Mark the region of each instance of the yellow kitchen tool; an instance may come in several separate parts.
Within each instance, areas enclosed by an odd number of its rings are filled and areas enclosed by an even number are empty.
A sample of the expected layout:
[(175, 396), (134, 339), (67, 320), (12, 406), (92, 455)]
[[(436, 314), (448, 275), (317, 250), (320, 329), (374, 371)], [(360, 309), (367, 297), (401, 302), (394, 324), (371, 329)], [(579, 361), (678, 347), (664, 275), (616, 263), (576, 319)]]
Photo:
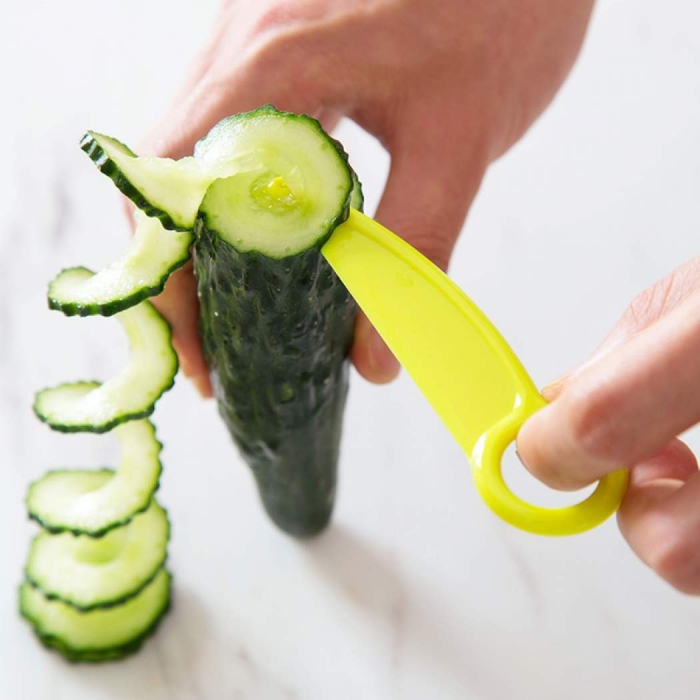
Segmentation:
[(545, 535), (570, 535), (596, 527), (617, 510), (627, 487), (627, 471), (621, 469), (601, 479), (593, 493), (581, 503), (563, 508), (545, 508), (529, 504), (511, 492), (501, 474), (501, 457), (526, 419), (546, 404), (525, 369), (499, 332), (484, 314), (445, 274), (407, 243), (372, 219), (352, 208), (347, 221), (338, 227), (321, 251), (366, 315), (448, 428), (470, 460), (477, 488), (484, 502), (502, 519), (523, 530)]

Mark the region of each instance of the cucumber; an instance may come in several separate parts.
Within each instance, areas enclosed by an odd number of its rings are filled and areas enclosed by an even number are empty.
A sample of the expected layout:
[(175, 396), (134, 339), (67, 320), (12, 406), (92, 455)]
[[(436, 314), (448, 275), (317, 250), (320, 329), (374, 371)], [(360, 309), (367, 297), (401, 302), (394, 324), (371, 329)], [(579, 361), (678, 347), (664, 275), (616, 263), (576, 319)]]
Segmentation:
[(113, 138), (89, 130), (79, 144), (101, 172), (109, 177), (124, 195), (149, 216), (159, 219), (165, 229), (188, 231), (192, 229), (198, 207), (205, 192), (212, 179), (192, 157), (174, 161), (170, 159), (151, 157), (137, 157), (127, 146)]
[(93, 275), (83, 267), (65, 269), (56, 276), (49, 286), (48, 299), (50, 308), (59, 310), (68, 316), (79, 315), (83, 316), (97, 314), (108, 316), (125, 310), (137, 304), (144, 299), (161, 293), (170, 274), (186, 263), (190, 256), (189, 249), (193, 239), (190, 232), (166, 231), (158, 219), (148, 217), (140, 211), (135, 210), (136, 229), (129, 248), (124, 257)]
[(161, 472), (160, 452), (162, 447), (156, 437), (155, 428), (147, 419), (137, 421), (131, 421), (115, 428), (113, 432), (121, 451), (120, 465), (116, 473), (107, 469), (93, 471), (83, 470), (60, 470), (52, 471), (30, 485), (26, 501), (29, 516), (50, 532), (58, 533), (64, 531), (96, 537), (130, 521), (134, 516), (147, 508), (158, 486)]
[(26, 579), (50, 599), (59, 599), (83, 611), (122, 604), (139, 593), (156, 575), (165, 563), (169, 529), (167, 514), (154, 500), (147, 510), (134, 518), (128, 525), (112, 530), (102, 537), (97, 538), (84, 535), (39, 533), (33, 540), (25, 570)]
[(311, 536), (324, 529), (330, 518), (334, 501), (343, 413), (348, 387), (348, 355), (356, 308), (349, 294), (319, 251), (338, 224), (346, 220), (352, 195), (361, 206), (361, 192), (343, 150), (309, 117), (285, 113), (267, 107), (222, 121), (196, 148), (195, 156), (205, 169), (231, 158), (247, 162), (234, 176), (217, 179), (210, 185), (200, 207), (195, 230), (194, 267), (198, 282), (203, 350), (211, 372), (220, 413), (255, 476), (263, 504), (273, 521), (284, 531), (297, 536)]
[(270, 105), (222, 120), (195, 148), (194, 157), (176, 161), (139, 157), (117, 140), (90, 131), (83, 141), (83, 149), (133, 202), (168, 228), (195, 230), (194, 260), (201, 308), (201, 335), (222, 416), (255, 475), (264, 506), (276, 524), (293, 535), (306, 536), (319, 532), (328, 523), (333, 507), (343, 411), (348, 387), (348, 357), (356, 306), (319, 250), (352, 207), (362, 209), (362, 189), (341, 145), (326, 134), (318, 122), (306, 116), (280, 112)]
[[(98, 382), (73, 382), (46, 389), (36, 395), (34, 409), (36, 415), (54, 429), (64, 432), (76, 432), (83, 431), (99, 433), (105, 432), (124, 422), (150, 415), (156, 402), (162, 394), (173, 386), (178, 367), (177, 357), (172, 347), (170, 326), (149, 302), (145, 301), (115, 317), (122, 325), (128, 336), (131, 356), (128, 365), (113, 378), (102, 384)], [(84, 270), (84, 278), (88, 279), (93, 274), (88, 270)]]
[(21, 585), (19, 596), (20, 612), (31, 624), (42, 643), (57, 650), (70, 660), (99, 662), (122, 658), (138, 650), (143, 642), (154, 630), (169, 607), (170, 597), (171, 577), (165, 569), (160, 569), (156, 576), (140, 593), (121, 605), (115, 607), (84, 612), (59, 600), (50, 600), (38, 589), (26, 582)]

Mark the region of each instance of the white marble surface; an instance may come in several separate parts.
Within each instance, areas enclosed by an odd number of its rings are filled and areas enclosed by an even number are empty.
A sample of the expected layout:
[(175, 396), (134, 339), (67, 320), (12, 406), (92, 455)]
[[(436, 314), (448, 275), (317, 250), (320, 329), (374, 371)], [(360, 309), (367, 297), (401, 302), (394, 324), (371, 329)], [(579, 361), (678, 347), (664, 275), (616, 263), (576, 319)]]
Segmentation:
[[(30, 408), (34, 390), (64, 379), (106, 376), (123, 361), (123, 342), (113, 321), (65, 319), (44, 309), (45, 281), (66, 264), (101, 265), (123, 248), (127, 234), (116, 195), (76, 146), (85, 128), (97, 128), (134, 144), (163, 107), (213, 19), (214, 2), (60, 2), (6, 3), (0, 12), (3, 157), (0, 161), (0, 548), (0, 696), (9, 700), (332, 700), (691, 699), (700, 693), (700, 601), (682, 597), (654, 577), (629, 553), (612, 522), (587, 535), (565, 540), (541, 539), (518, 532), (497, 521), (477, 499), (465, 460), (407, 378), (388, 388), (372, 388), (354, 375), (346, 424), (340, 495), (334, 525), (323, 538), (303, 547), (276, 532), (262, 516), (251, 478), (232, 447), (212, 404), (201, 403), (183, 380), (160, 402), (155, 419), (166, 448), (161, 497), (175, 520), (170, 562), (176, 578), (174, 611), (139, 655), (120, 665), (72, 667), (38, 646), (16, 612), (16, 588), (33, 526), (25, 520), (22, 501), (27, 483), (51, 466), (109, 464), (115, 456), (110, 438), (56, 435), (34, 420)], [(496, 321), (540, 384), (584, 359), (635, 293), (698, 251), (700, 228), (700, 43), (697, 36), (700, 11), (694, 1), (608, 0), (600, 5), (582, 59), (562, 94), (527, 139), (490, 171), (455, 257), (453, 275)], [(385, 174), (387, 158), (369, 138), (346, 124), (340, 132), (374, 202)], [(565, 500), (546, 493), (511, 468), (522, 493), (549, 503)], [(697, 431), (688, 438), (699, 449)]]

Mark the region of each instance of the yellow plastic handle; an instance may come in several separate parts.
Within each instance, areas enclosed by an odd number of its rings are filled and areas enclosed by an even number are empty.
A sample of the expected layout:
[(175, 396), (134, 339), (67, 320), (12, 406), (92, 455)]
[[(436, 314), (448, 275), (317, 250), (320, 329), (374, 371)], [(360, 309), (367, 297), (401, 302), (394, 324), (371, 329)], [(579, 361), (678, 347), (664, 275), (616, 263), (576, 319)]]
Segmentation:
[(364, 312), (421, 390), (472, 462), (476, 485), (483, 500), (500, 517), (515, 526), (534, 533), (550, 535), (569, 535), (592, 528), (608, 518), (619, 506), (626, 488), (627, 476), (623, 469), (600, 480), (594, 493), (578, 505), (562, 508), (544, 508), (526, 503), (510, 491), (501, 474), (502, 455), (524, 421), (545, 403), (522, 364), (496, 328), (471, 299), (437, 267), (404, 241), (375, 221), (352, 209), (348, 220), (337, 229), (323, 247), (322, 252)]
[(475, 446), (470, 456), (475, 484), (483, 501), (503, 520), (520, 529), (537, 534), (551, 536), (563, 536), (581, 533), (597, 526), (606, 520), (618, 509), (627, 488), (628, 474), (626, 469), (620, 469), (602, 478), (594, 491), (584, 501), (572, 506), (556, 508), (536, 506), (525, 501), (512, 492), (503, 478), (501, 464), (503, 455), (508, 446), (516, 439), (519, 429), (530, 416), (547, 404), (541, 394), (527, 392), (525, 401), (510, 414), (485, 433)]

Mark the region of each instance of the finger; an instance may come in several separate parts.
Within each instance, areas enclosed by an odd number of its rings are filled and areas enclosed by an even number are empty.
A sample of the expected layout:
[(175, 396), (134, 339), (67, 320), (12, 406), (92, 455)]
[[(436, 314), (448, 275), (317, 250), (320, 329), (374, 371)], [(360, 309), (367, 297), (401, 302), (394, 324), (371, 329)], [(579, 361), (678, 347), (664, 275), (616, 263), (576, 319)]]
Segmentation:
[[(400, 139), (391, 146), (392, 158), (388, 180), (376, 214), (376, 219), (404, 239), (442, 269), (446, 270), (456, 241), (464, 223), (468, 208), (477, 191), (485, 170), (485, 161), (479, 158), (470, 158), (467, 150), (462, 155), (454, 153), (454, 142), (441, 133), (432, 139), (415, 139), (415, 133), (429, 133), (428, 129), (421, 131), (411, 130), (410, 139), (404, 141)], [(385, 383), (398, 376), (399, 364), (379, 335), (362, 314), (358, 319), (352, 357), (354, 364), (362, 376), (375, 383)]]
[[(230, 2), (222, 2), (213, 31), (203, 49), (195, 56), (188, 73), (164, 114), (141, 142), (137, 150), (140, 155), (152, 155), (177, 159), (192, 154), (194, 144), (199, 137), (188, 135), (186, 127), (180, 123), (181, 106), (185, 104), (191, 105), (193, 96), (204, 82), (221, 49), (228, 40), (229, 17), (233, 9)], [(175, 137), (170, 133), (175, 129), (181, 132), (180, 138)]]
[(362, 376), (376, 384), (385, 384), (394, 380), (399, 372), (398, 362), (371, 324), (363, 312), (359, 312), (356, 318), (354, 340), (351, 352), (351, 360)]
[(221, 120), (231, 115), (252, 110), (266, 104), (273, 104), (281, 110), (314, 115), (321, 110), (326, 83), (319, 81), (299, 82), (298, 62), (309, 57), (304, 55), (305, 46), (288, 45), (290, 39), (271, 42), (250, 53), (245, 59), (236, 58), (234, 70), (229, 65), (233, 60), (226, 50), (212, 51), (215, 55), (197, 80), (188, 87), (151, 132), (144, 145), (153, 155), (176, 158), (192, 155), (195, 143), (202, 138)]
[(655, 323), (606, 355), (567, 382), (560, 396), (525, 423), (518, 437), (518, 451), (524, 463), (536, 477), (555, 488), (566, 489), (579, 488), (618, 468), (639, 462), (654, 454), (673, 438), (700, 420), (700, 292), (696, 292)]
[[(339, 117), (336, 113), (319, 109), (313, 92), (281, 91), (280, 87), (288, 84), (281, 70), (280, 53), (262, 52), (246, 65), (241, 64), (235, 74), (226, 74), (226, 79), (215, 79), (212, 72), (216, 67), (216, 59), (203, 59), (192, 75), (181, 95), (181, 100), (166, 115), (141, 150), (162, 157), (181, 158), (192, 154), (196, 141), (203, 137), (220, 120), (232, 114), (252, 109), (266, 103), (274, 102), (278, 108), (298, 112), (316, 113), (331, 127)], [(205, 397), (212, 396), (212, 386), (202, 352), (198, 330), (199, 308), (196, 292), (196, 282), (190, 266), (172, 275), (163, 293), (154, 302), (170, 323), (173, 331), (173, 340), (184, 374), (192, 379), (200, 394)]]
[(635, 489), (644, 487), (649, 483), (664, 479), (669, 479), (684, 482), (694, 475), (698, 468), (696, 457), (687, 445), (679, 439), (675, 438), (653, 456), (635, 465), (630, 471), (628, 493), (634, 493)]
[(207, 399), (213, 395), (207, 366), (202, 353), (198, 330), (199, 310), (196, 288), (196, 280), (192, 271), (191, 260), (186, 266), (176, 272), (168, 279), (163, 293), (154, 299), (154, 303), (171, 325), (174, 345), (180, 361), (180, 366), (185, 376), (192, 379), (201, 395)]
[(700, 256), (696, 256), (660, 280), (637, 296), (598, 348), (597, 353), (620, 345), (670, 312), (683, 302), (688, 297), (700, 290)]
[(645, 290), (635, 298), (620, 319), (585, 363), (561, 376), (542, 390), (543, 397), (552, 402), (561, 392), (566, 382), (592, 365), (614, 349), (624, 343), (671, 311), (687, 297), (700, 289), (700, 256), (696, 256)]
[(676, 588), (688, 594), (700, 594), (700, 477), (696, 458), (686, 445), (676, 439), (650, 459), (635, 466), (631, 471), (628, 491), (618, 513), (618, 522), (623, 535), (639, 558)]
[(323, 128), (328, 134), (332, 134), (339, 124), (343, 117), (341, 112), (328, 107), (322, 107), (315, 112), (313, 116), (320, 122)]

